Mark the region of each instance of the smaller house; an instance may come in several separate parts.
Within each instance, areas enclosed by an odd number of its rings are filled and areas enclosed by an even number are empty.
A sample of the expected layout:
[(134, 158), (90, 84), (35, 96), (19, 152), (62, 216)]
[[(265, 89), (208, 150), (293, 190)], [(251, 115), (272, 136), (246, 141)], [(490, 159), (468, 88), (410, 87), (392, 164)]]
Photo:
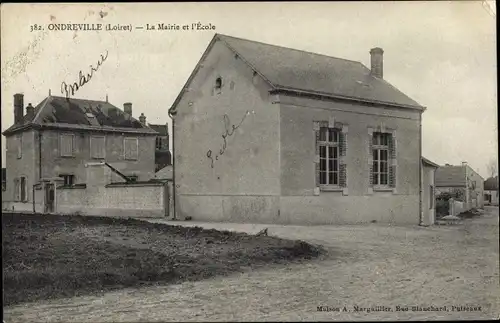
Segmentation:
[(436, 194), (449, 193), (457, 201), (463, 202), (463, 212), (467, 211), (473, 208), (483, 208), (484, 204), (484, 179), (465, 162), (462, 162), (462, 165), (457, 166), (448, 164), (439, 167), (436, 171), (435, 180), (436, 190)]
[(154, 130), (158, 133), (155, 143), (155, 173), (162, 169), (166, 166), (171, 164), (171, 154), (169, 150), (169, 139), (168, 124), (162, 125), (153, 124), (149, 124), (149, 127)]
[(499, 204), (499, 188), (498, 190), (499, 185), (498, 176), (494, 176), (496, 177), (491, 177), (487, 179), (484, 183), (484, 198), (485, 204), (490, 205), (494, 205), (498, 206)]
[(435, 190), (435, 173), (439, 166), (439, 165), (423, 157), (422, 158), (422, 188), (423, 192), (422, 197), (422, 210), (421, 208), (422, 215), (420, 224), (426, 226), (434, 224), (436, 215)]

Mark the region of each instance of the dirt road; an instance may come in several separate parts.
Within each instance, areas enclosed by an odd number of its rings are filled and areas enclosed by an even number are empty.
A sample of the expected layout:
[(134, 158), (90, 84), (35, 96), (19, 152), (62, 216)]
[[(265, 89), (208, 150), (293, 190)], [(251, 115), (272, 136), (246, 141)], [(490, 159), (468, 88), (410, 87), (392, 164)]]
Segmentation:
[[(304, 265), (293, 265), (168, 286), (124, 290), (108, 293), (101, 297), (84, 297), (27, 304), (3, 309), (6, 322), (61, 321), (70, 322), (141, 321), (261, 321), (265, 320), (278, 321), (306, 320), (310, 321), (355, 320), (495, 319), (500, 315), (498, 220), (498, 208), (489, 207), (481, 217), (467, 220), (460, 226), (440, 226), (426, 228), (415, 226), (389, 226), (380, 224), (344, 226), (313, 227), (228, 224), (202, 224), (208, 228), (230, 229), (257, 233), (262, 227), (269, 227), (269, 234), (295, 239), (302, 239), (327, 246), (331, 251), (328, 259), (317, 260)], [(326, 306), (330, 311), (318, 311), (318, 306)], [(183, 222), (182, 225), (201, 225)]]

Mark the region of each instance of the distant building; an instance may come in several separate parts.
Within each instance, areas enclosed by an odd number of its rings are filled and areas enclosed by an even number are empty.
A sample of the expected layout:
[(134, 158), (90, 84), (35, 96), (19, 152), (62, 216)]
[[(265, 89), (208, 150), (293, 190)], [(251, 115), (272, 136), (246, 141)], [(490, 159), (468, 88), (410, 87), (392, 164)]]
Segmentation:
[(474, 208), (480, 208), (484, 207), (484, 179), (465, 162), (462, 162), (462, 165), (456, 166), (448, 164), (439, 167), (436, 171), (436, 188), (437, 194), (446, 193), (450, 193), (455, 200), (464, 202), (464, 211)]
[(169, 148), (169, 139), (168, 124), (163, 125), (149, 124), (149, 127), (157, 132), (158, 134), (155, 141), (155, 172), (157, 172), (166, 166), (171, 165), (171, 154)]
[(6, 165), (9, 175), (3, 200), (3, 206), (9, 208), (13, 207), (17, 210), (32, 210), (33, 187), (37, 185), (47, 191), (44, 203), (47, 212), (52, 211), (54, 181), (69, 186), (86, 183), (86, 173), (85, 164), (89, 162), (106, 162), (130, 180), (148, 180), (154, 177), (155, 159), (155, 139), (158, 133), (146, 125), (146, 118), (143, 114), (139, 117), (139, 121), (132, 117), (132, 103), (124, 103), (124, 111), (105, 101), (88, 100), (51, 96), (46, 98), (35, 107), (29, 103), (24, 114), (24, 94), (14, 94), (14, 124), (2, 133), (6, 138)]
[(487, 179), (484, 183), (484, 194), (485, 204), (492, 205), (499, 205), (499, 181), (498, 176), (494, 176), (496, 177), (491, 177)]

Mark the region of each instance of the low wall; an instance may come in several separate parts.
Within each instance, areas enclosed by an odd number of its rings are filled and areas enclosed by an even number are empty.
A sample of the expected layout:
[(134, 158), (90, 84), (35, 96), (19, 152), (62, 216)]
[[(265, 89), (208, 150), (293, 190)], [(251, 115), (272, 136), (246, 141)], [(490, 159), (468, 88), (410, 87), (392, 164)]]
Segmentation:
[(153, 183), (149, 184), (124, 184), (82, 188), (58, 188), (56, 192), (56, 213), (111, 216), (136, 217), (163, 217), (168, 216), (169, 210), (169, 199), (166, 185), (162, 183)]
[(456, 201), (452, 199), (449, 200), (450, 206), (450, 215), (456, 216), (463, 212), (467, 211), (468, 209), (465, 207), (465, 203), (464, 202)]
[[(41, 188), (39, 189), (35, 189), (34, 194), (34, 202), (31, 200), (26, 202), (2, 201), (2, 210), (6, 211), (23, 212), (33, 212), (34, 210), (38, 213), (43, 213), (44, 209), (43, 198), (44, 200), (44, 192)], [(32, 196), (31, 192), (28, 196)]]

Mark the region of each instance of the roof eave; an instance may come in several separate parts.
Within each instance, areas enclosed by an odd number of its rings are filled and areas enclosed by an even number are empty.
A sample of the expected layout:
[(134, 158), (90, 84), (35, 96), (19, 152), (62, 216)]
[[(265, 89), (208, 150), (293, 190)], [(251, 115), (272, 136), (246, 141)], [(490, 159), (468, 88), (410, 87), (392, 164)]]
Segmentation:
[(422, 162), (426, 164), (435, 168), (439, 168), (440, 166), (437, 164), (424, 157), (422, 157)]
[(329, 93), (318, 92), (316, 91), (304, 90), (286, 87), (280, 87), (278, 86), (273, 89), (269, 92), (273, 93), (287, 92), (302, 95), (307, 95), (346, 101), (364, 103), (380, 105), (387, 106), (395, 108), (402, 108), (416, 110), (422, 112), (426, 110), (426, 107), (420, 106), (408, 105), (382, 101), (364, 99), (355, 97), (343, 96), (335, 94)]
[(77, 125), (79, 127), (74, 127), (67, 125), (55, 123), (53, 124), (47, 124), (39, 125), (39, 129), (62, 129), (76, 131), (92, 131), (115, 132), (123, 132), (139, 134), (153, 135), (157, 136), (159, 134), (152, 129), (146, 128), (132, 128), (110, 127), (97, 127)]
[(11, 127), (3, 132), (2, 131), (2, 135), (6, 136), (13, 135), (13, 134), (34, 128), (38, 126), (39, 125), (32, 122), (30, 122), (13, 128)]

